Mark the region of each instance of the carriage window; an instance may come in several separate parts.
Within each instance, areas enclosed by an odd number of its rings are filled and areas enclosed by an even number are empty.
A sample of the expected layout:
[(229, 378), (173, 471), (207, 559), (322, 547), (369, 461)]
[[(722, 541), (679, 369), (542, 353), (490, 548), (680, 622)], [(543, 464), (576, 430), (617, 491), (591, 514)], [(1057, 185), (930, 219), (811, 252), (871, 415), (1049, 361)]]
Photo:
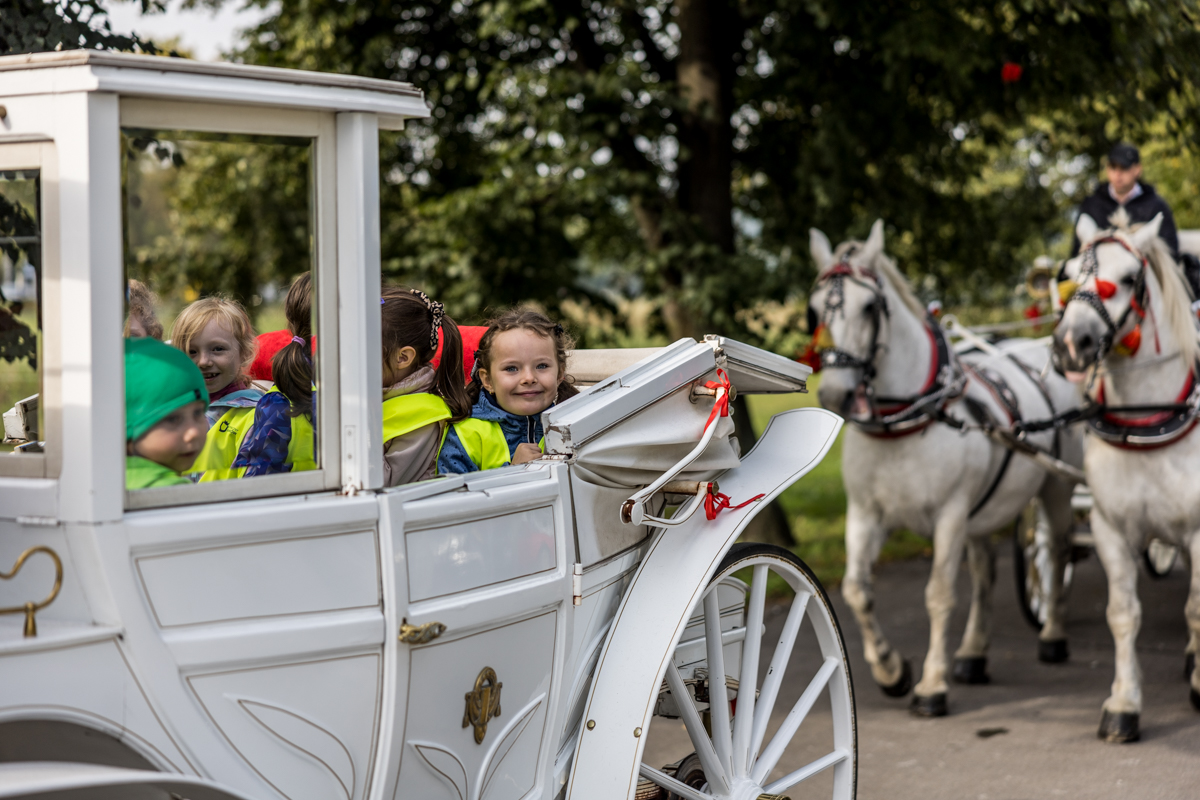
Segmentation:
[(0, 170), (0, 334), (0, 410), (3, 414), (4, 435), (0, 453), (37, 453), (43, 450), (42, 433), (45, 429), (40, 400), (41, 292), (42, 261), (41, 200), (41, 177), (38, 169)]
[(322, 401), (317, 354), (318, 324), (314, 268), (313, 139), (123, 128), (122, 132), (126, 305), (126, 489), (213, 484), (228, 495), (245, 496), (252, 480), (269, 476), (293, 476), (320, 469), (318, 410)]

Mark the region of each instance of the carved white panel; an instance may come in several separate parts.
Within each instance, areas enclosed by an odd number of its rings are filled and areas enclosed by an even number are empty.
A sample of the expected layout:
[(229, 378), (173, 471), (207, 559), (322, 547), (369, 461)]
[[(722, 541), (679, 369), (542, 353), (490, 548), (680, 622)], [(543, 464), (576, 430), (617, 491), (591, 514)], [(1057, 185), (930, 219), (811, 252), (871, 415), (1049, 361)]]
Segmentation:
[[(522, 797), (530, 791), (544, 766), (538, 760), (545, 728), (556, 638), (557, 611), (452, 639), (447, 635), (429, 645), (411, 649), (405, 742), (395, 800), (411, 798), (446, 798), (450, 800), (502, 800)], [(476, 679), (483, 667), (492, 667), (502, 685), (500, 715), (489, 720), (483, 743), (476, 744), (472, 726), (463, 727), (466, 694), (474, 689)]]
[(375, 536), (373, 530), (347, 533), (303, 537), (250, 544), (224, 545), (135, 559), (138, 573), (157, 622), (163, 627), (377, 606), (380, 595)]
[[(112, 639), (73, 647), (68, 646), (44, 650), (10, 652), (0, 657), (0, 720), (25, 719), (55, 719), (94, 728), (120, 739), (160, 769), (167, 771), (194, 771), (198, 767), (188, 761), (158, 719), (142, 687), (131, 672), (116, 640)], [(55, 626), (51, 623), (44, 626), (49, 634)]]
[(490, 585), (554, 569), (555, 565), (554, 508), (547, 506), (526, 511), (460, 523), (451, 526), (412, 531), (406, 534), (410, 601), (415, 602)]
[(235, 750), (270, 784), (291, 800), (357, 800), (365, 795), (372, 761), (378, 710), (380, 656), (362, 655), (278, 666), (226, 672), (187, 678), (207, 712)]

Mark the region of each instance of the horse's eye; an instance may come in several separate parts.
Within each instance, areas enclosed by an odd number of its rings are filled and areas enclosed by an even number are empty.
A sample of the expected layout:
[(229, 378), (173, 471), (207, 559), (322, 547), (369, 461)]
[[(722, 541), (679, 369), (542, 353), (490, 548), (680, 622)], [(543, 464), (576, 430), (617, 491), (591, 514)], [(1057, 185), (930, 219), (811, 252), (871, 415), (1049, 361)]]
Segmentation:
[(1122, 286), (1129, 288), (1135, 287), (1137, 282), (1135, 276), (1131, 275), (1127, 275), (1122, 278), (1120, 282)]
[(878, 305), (877, 301), (873, 300), (865, 304), (862, 312), (866, 315), (874, 315), (878, 309)]

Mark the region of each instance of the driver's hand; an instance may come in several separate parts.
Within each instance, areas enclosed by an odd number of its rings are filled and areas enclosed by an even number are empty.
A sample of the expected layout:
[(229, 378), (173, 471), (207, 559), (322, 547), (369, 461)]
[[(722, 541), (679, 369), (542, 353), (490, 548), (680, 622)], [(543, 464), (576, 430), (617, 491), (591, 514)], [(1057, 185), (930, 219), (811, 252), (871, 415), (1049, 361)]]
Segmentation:
[(526, 443), (521, 443), (516, 449), (512, 458), (511, 463), (515, 465), (526, 463), (537, 460), (542, 457), (542, 452), (536, 444)]

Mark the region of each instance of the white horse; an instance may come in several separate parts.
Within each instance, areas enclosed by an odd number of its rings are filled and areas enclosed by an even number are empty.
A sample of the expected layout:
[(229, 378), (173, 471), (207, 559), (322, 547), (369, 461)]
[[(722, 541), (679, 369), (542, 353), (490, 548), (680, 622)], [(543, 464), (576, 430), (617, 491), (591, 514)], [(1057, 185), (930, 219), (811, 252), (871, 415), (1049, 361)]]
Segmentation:
[[(999, 446), (973, 426), (986, 423), (1005, 428), (1017, 420), (1043, 420), (1078, 404), (1078, 390), (1047, 367), (1049, 347), (1018, 339), (1003, 345), (1003, 353), (976, 352), (956, 357), (900, 272), (884, 253), (883, 223), (877, 220), (866, 242), (849, 241), (832, 250), (825, 234), (811, 230), (811, 251), (821, 272), (810, 298), (810, 327), (822, 326), (816, 336), (824, 368), (818, 393), (821, 405), (848, 418), (843, 448), (843, 476), (848, 499), (846, 527), (847, 568), (842, 590), (862, 629), (865, 655), (874, 679), (888, 696), (903, 697), (911, 687), (911, 667), (885, 638), (875, 614), (871, 571), (889, 532), (903, 527), (934, 539), (934, 562), (924, 597), (931, 624), (929, 649), (911, 707), (923, 717), (947, 714), (947, 626), (955, 601), (955, 577), (966, 548), (973, 585), (971, 609), (963, 641), (955, 654), (953, 678), (962, 683), (987, 683), (986, 657), (991, 631), (991, 599), (995, 568), (991, 534), (1012, 521), (1036, 495), (1041, 498), (1053, 531), (1053, 574), (1047, 621), (1040, 634), (1038, 657), (1050, 663), (1067, 659), (1061, 580), (1069, 549), (1071, 483), (1050, 475), (1031, 460)], [(1081, 436), (1069, 432), (1029, 434), (1028, 440), (1076, 466), (1082, 462)]]
[(1084, 467), (1094, 500), (1091, 522), (1097, 550), (1109, 580), (1107, 620), (1116, 644), (1116, 668), (1110, 696), (1104, 701), (1099, 737), (1112, 742), (1136, 741), (1142, 702), (1140, 670), (1134, 644), (1142, 617), (1137, 592), (1137, 556), (1153, 537), (1178, 546), (1191, 558), (1191, 588), (1185, 611), (1190, 633), (1185, 662), (1192, 704), (1200, 710), (1200, 676), (1193, 667), (1200, 634), (1200, 435), (1192, 432), (1200, 399), (1195, 372), (1200, 352), (1188, 288), (1158, 234), (1162, 215), (1133, 232), (1121, 211), (1114, 230), (1100, 231), (1092, 218), (1082, 215), (1076, 229), (1083, 246), (1079, 256), (1067, 262), (1063, 271), (1079, 288), (1068, 301), (1055, 334), (1055, 359), (1068, 375), (1088, 381), (1088, 392), (1104, 411), (1090, 422)]

